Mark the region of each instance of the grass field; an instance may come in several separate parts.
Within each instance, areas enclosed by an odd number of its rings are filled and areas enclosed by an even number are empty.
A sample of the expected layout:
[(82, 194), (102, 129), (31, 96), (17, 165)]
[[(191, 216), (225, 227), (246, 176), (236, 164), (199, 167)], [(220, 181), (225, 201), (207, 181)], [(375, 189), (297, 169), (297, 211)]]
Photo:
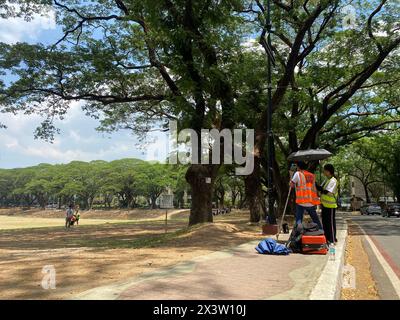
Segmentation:
[[(85, 290), (133, 277), (156, 268), (172, 265), (194, 257), (247, 242), (251, 240), (262, 238), (259, 226), (248, 226), (248, 212), (233, 212), (229, 215), (217, 217), (214, 224), (207, 224), (187, 228), (188, 212), (171, 212), (166, 233), (162, 212), (156, 212), (130, 212), (128, 220), (122, 219), (127, 213), (106, 214), (102, 212), (88, 214), (81, 220), (81, 224), (68, 230), (64, 228), (64, 219), (60, 217), (56, 218), (48, 218), (49, 212), (19, 213), (13, 211), (11, 216), (0, 214), (0, 299), (68, 299)], [(53, 290), (44, 290), (41, 286), (43, 266), (54, 266), (57, 274), (57, 288)], [(120, 219), (111, 219), (115, 215)]]
[[(61, 227), (65, 227), (65, 214), (63, 210), (52, 211), (50, 210), (42, 211), (38, 210), (20, 211), (0, 209), (0, 230), (24, 229), (31, 228), (38, 228)], [(86, 226), (106, 224), (119, 224), (148, 222), (163, 221), (165, 220), (165, 210), (149, 210), (148, 212), (141, 210), (121, 211), (123, 210), (115, 210), (113, 211), (98, 211), (82, 212), (81, 215), (80, 226)], [(187, 222), (188, 210), (171, 210), (168, 214), (168, 219), (174, 221), (182, 220)]]
[[(0, 230), (22, 229), (31, 228), (38, 228), (59, 227), (63, 227), (65, 224), (65, 219), (61, 218), (48, 218), (32, 217), (0, 216)], [(124, 220), (102, 219), (82, 219), (80, 222), (81, 225), (96, 225), (118, 223), (128, 223), (132, 221), (128, 220)]]

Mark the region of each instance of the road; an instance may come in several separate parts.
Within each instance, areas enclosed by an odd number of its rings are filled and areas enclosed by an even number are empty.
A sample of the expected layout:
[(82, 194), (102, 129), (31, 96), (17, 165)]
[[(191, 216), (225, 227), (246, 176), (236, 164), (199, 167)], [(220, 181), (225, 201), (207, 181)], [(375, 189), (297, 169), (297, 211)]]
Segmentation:
[(360, 233), (364, 235), (363, 240), (364, 247), (369, 259), (371, 266), (371, 273), (375, 280), (380, 298), (387, 300), (400, 299), (400, 218), (390, 217), (392, 218), (384, 218), (380, 216), (360, 216), (350, 216), (351, 221), (357, 224), (361, 229)]

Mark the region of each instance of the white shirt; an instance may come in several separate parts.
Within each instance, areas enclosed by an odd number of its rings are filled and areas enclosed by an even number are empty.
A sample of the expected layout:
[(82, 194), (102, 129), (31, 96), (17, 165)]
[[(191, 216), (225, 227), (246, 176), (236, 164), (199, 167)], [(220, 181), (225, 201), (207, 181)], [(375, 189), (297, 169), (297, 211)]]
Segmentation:
[[(297, 186), (299, 186), (300, 182), (300, 172), (298, 171), (296, 171), (293, 176), (292, 178), (292, 182)], [(303, 174), (303, 178), (304, 180), (302, 181), (305, 181), (305, 178)]]
[[(337, 181), (335, 177), (332, 177), (329, 181), (329, 183), (323, 188), (334, 195), (337, 189)], [(326, 179), (323, 185), (325, 185), (327, 180)]]
[(74, 209), (68, 208), (66, 212), (66, 216), (69, 217), (71, 217), (72, 216), (74, 211), (72, 210)]
[[(300, 174), (302, 175), (302, 179), (305, 183), (306, 180), (305, 177), (303, 173), (299, 171), (296, 171), (291, 180), (295, 185), (297, 188), (300, 184)], [(314, 204), (310, 203), (302, 203), (301, 206), (306, 207), (314, 207)]]

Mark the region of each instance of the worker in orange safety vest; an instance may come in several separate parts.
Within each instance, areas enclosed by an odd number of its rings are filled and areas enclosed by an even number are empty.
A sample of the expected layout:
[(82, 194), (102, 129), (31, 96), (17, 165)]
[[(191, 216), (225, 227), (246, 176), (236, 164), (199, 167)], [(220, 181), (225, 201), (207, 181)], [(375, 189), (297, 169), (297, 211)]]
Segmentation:
[(306, 170), (308, 165), (301, 161), (297, 163), (297, 172), (293, 176), (290, 183), (292, 188), (294, 188), (296, 192), (296, 225), (301, 224), (303, 220), (305, 210), (310, 216), (314, 223), (318, 225), (319, 229), (323, 229), (322, 225), (316, 211), (316, 206), (320, 204), (320, 201), (317, 192), (315, 181), (315, 175), (310, 172)]

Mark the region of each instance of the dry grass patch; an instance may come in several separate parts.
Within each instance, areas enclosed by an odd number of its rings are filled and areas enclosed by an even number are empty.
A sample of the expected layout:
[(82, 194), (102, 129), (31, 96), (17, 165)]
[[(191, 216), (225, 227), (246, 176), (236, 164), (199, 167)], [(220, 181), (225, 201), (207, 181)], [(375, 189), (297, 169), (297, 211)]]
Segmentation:
[[(247, 225), (248, 213), (233, 213), (225, 216), (216, 217), (214, 224), (205, 224), (189, 228), (183, 214), (170, 221), (168, 234), (165, 234), (163, 220), (91, 226), (80, 226), (68, 232), (59, 227), (55, 228), (29, 229), (0, 231), (0, 299), (61, 299), (70, 298), (78, 293), (95, 287), (109, 284), (132, 277), (159, 267), (169, 266), (197, 256), (232, 247), (253, 240), (262, 238), (259, 227)], [(57, 273), (57, 290), (45, 290), (41, 289), (42, 268), (47, 265), (53, 265)]]
[(372, 275), (369, 260), (362, 241), (362, 236), (358, 226), (352, 223), (349, 223), (349, 233), (345, 256), (345, 264), (353, 266), (356, 272), (356, 288), (348, 288), (342, 289), (341, 300), (378, 300), (379, 297), (375, 282)]

